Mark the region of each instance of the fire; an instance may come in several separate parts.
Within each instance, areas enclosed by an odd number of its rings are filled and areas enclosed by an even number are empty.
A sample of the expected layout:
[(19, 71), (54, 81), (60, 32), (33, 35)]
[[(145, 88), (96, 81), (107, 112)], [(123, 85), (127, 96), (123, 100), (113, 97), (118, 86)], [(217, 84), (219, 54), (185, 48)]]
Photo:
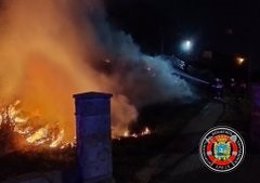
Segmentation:
[[(92, 9), (96, 2), (75, 1), (71, 0), (66, 1), (60, 0), (32, 0), (16, 1), (4, 0), (1, 4), (4, 8), (1, 9), (0, 16), (1, 34), (0, 53), (0, 88), (1, 86), (0, 97), (7, 103), (11, 103), (15, 97), (22, 100), (23, 104), (23, 110), (30, 112), (29, 118), (26, 114), (21, 115), (19, 110), (14, 109), (15, 104), (9, 105), (10, 109), (4, 109), (7, 116), (11, 118), (10, 123), (15, 127), (15, 132), (23, 136), (27, 144), (34, 145), (39, 145), (48, 144), (49, 147), (55, 147), (60, 145), (63, 140), (71, 144), (75, 135), (75, 121), (72, 95), (76, 93), (88, 91), (96, 91), (114, 93), (112, 104), (112, 122), (115, 129), (113, 133), (122, 135), (122, 133), (128, 126), (128, 124), (136, 119), (137, 113), (134, 105), (129, 102), (127, 97), (120, 94), (121, 83), (117, 84), (116, 79), (107, 76), (101, 73), (92, 66), (97, 62), (106, 54), (96, 37), (94, 27), (87, 17), (88, 12), (88, 8)], [(31, 114), (37, 116), (36, 119), (32, 119)], [(56, 124), (58, 124), (58, 130), (54, 129)], [(113, 64), (108, 58), (107, 63)], [(37, 117), (43, 119), (38, 121)], [(28, 117), (21, 117), (24, 115)]]
[[(177, 77), (172, 78), (172, 70), (169, 64), (158, 57), (153, 57), (143, 54), (130, 36), (120, 31), (115, 31), (105, 21), (105, 14), (101, 0), (1, 0), (0, 22), (1, 28), (0, 41), (0, 98), (9, 104), (15, 99), (19, 98), (23, 103), (23, 109), (31, 114), (15, 109), (16, 104), (9, 105), (2, 111), (1, 124), (2, 128), (6, 126), (21, 136), (25, 144), (40, 146), (47, 146), (51, 148), (60, 146), (65, 147), (62, 143), (69, 144), (75, 144), (73, 139), (76, 132), (72, 94), (91, 91), (104, 92), (113, 94), (111, 109), (112, 128), (112, 137), (130, 136), (135, 137), (149, 134), (150, 130), (146, 129), (140, 134), (125, 133), (131, 123), (137, 120), (138, 116), (137, 106), (138, 107), (161, 100), (168, 100), (171, 96), (183, 98), (193, 96), (187, 83)], [(104, 32), (98, 29), (104, 27)]]
[(151, 130), (147, 127), (145, 129), (141, 134), (142, 136), (146, 135), (150, 135), (151, 134)]
[[(40, 125), (37, 123), (35, 123), (36, 117), (27, 113), (23, 111), (21, 105), (21, 101), (17, 100), (14, 103), (0, 107), (0, 144), (3, 148), (5, 152), (4, 144), (7, 142), (8, 149), (6, 153), (18, 150), (28, 150), (36, 148), (53, 149), (57, 149), (74, 148), (76, 145), (76, 138), (70, 141), (65, 140), (65, 130), (58, 125), (52, 125), (52, 123), (47, 123), (44, 125)], [(132, 133), (128, 130), (125, 131), (122, 136), (117, 137), (113, 136), (111, 137), (119, 140), (123, 138), (137, 138), (149, 135), (153, 132), (146, 126), (141, 132), (137, 133)], [(5, 138), (7, 134), (9, 138)]]
[(138, 138), (144, 136), (150, 135), (152, 134), (151, 130), (147, 127), (146, 127), (139, 133), (130, 133), (130, 131), (128, 130), (124, 132), (123, 136), (118, 138), (120, 140), (122, 138)]
[[(19, 142), (23, 144), (22, 148), (37, 147), (60, 148), (65, 146), (66, 144), (64, 141), (64, 130), (58, 126), (51, 126), (49, 123), (43, 126), (39, 125), (33, 125), (34, 116), (24, 116), (23, 113), (24, 113), (20, 108), (20, 101), (18, 100), (12, 104), (6, 106), (2, 106), (0, 112), (0, 128), (10, 135), (19, 136)], [(6, 126), (10, 128), (7, 129), (3, 128)], [(8, 139), (3, 139), (6, 140)]]

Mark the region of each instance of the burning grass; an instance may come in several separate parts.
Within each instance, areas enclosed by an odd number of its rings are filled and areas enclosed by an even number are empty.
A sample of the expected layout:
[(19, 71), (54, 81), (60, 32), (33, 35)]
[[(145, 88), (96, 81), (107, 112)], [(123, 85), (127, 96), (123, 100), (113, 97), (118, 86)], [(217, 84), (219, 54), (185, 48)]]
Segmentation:
[[(58, 124), (54, 125), (47, 123), (42, 123), (38, 117), (30, 114), (22, 110), (21, 101), (18, 100), (13, 103), (8, 105), (2, 105), (0, 109), (0, 143), (1, 147), (0, 156), (0, 167), (7, 167), (0, 174), (0, 180), (11, 176), (15, 176), (26, 173), (37, 171), (37, 172), (68, 168), (75, 166), (76, 160), (76, 139), (71, 142), (65, 142), (64, 137), (64, 131)], [(153, 132), (147, 127), (139, 129), (141, 130), (134, 132), (130, 130), (125, 131), (124, 135), (114, 139), (113, 143), (124, 143), (125, 140), (133, 140), (139, 138), (140, 140), (148, 136)]]
[(1, 153), (4, 154), (10, 153), (14, 151), (29, 151), (33, 149), (63, 149), (70, 146), (72, 147), (75, 146), (75, 142), (64, 142), (64, 130), (56, 123), (45, 123), (39, 122), (39, 117), (31, 115), (21, 110), (20, 105), (20, 101), (18, 100), (11, 104), (2, 106), (0, 110), (0, 143), (2, 147)]
[(149, 127), (145, 127), (141, 132), (137, 133), (138, 132), (132, 132), (132, 134), (129, 130), (125, 131), (125, 132), (122, 137), (119, 137), (119, 139), (124, 138), (137, 138), (150, 135), (152, 134), (151, 129), (150, 131)]
[[(13, 103), (8, 105), (3, 105), (0, 109), (0, 143), (2, 147), (2, 150), (0, 154), (7, 154), (16, 151), (26, 152), (27, 151), (40, 151), (50, 149), (61, 149), (72, 148), (76, 146), (76, 138), (72, 141), (66, 142), (64, 139), (65, 133), (63, 129), (56, 123), (44, 123), (40, 120), (38, 116), (31, 115), (21, 109), (21, 101), (18, 100)], [(137, 138), (149, 135), (153, 132), (147, 127), (137, 132), (131, 132), (130, 130), (126, 130), (122, 136), (112, 137), (115, 139), (121, 140), (127, 138)]]

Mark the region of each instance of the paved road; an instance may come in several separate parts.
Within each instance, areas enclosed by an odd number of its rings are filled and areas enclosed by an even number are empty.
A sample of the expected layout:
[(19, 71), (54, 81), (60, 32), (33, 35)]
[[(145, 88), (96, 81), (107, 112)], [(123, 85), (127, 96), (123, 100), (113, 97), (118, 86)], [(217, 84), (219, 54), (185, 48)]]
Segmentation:
[(160, 154), (151, 160), (147, 166), (141, 171), (137, 175), (137, 180), (134, 182), (149, 183), (158, 183), (171, 182), (177, 176), (192, 172), (198, 169), (202, 168), (198, 153), (198, 147), (199, 141), (202, 136), (205, 132), (211, 128), (220, 120), (223, 115), (225, 107), (222, 103), (213, 101), (207, 104), (196, 117), (191, 120), (188, 124), (180, 133), (177, 138), (173, 139), (173, 140), (165, 150), (165, 151)]
[(201, 137), (208, 129), (216, 125), (228, 125), (237, 128), (243, 135), (244, 124), (248, 123), (248, 116), (243, 114), (243, 107), (241, 108), (242, 104), (227, 103), (223, 104), (215, 102), (211, 102), (204, 107), (200, 114), (199, 114), (192, 120), (190, 122), (177, 138), (173, 140), (171, 144), (167, 148), (167, 150), (151, 160), (147, 167), (137, 174), (137, 182), (146, 183), (189, 183), (193, 182), (200, 183), (209, 183), (207, 182), (216, 183), (234, 183), (259, 183), (260, 157), (259, 153), (253, 151), (251, 147), (247, 148), (246, 158), (238, 168), (231, 172), (227, 173), (214, 173), (203, 166), (199, 158), (198, 149), (198, 144)]

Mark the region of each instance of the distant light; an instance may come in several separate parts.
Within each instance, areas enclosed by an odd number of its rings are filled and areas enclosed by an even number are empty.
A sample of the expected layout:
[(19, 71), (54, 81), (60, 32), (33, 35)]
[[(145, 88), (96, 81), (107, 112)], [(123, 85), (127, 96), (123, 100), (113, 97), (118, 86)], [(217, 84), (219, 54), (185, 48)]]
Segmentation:
[(240, 65), (241, 65), (245, 62), (245, 58), (241, 57), (237, 57), (236, 61), (237, 59), (237, 64)]
[(193, 46), (193, 44), (191, 40), (186, 40), (184, 41), (183, 41), (181, 46), (182, 50), (188, 52), (189, 50), (190, 52)]
[(149, 73), (152, 69), (152, 68), (148, 66), (146, 69)]
[(107, 63), (111, 63), (111, 60), (109, 59), (105, 59), (104, 62)]

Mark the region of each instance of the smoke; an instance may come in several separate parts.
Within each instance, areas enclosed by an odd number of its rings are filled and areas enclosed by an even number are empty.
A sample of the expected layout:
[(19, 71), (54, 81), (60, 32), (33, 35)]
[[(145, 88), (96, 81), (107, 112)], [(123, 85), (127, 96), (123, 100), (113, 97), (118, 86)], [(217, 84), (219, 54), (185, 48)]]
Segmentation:
[(103, 58), (93, 64), (94, 68), (103, 73), (114, 82), (113, 91), (116, 97), (119, 93), (119, 99), (122, 99), (124, 104), (131, 104), (131, 108), (125, 107), (118, 115), (118, 110), (116, 110), (117, 117), (120, 116), (120, 119), (114, 117), (114, 122), (119, 122), (117, 125), (129, 126), (123, 122), (130, 123), (129, 119), (135, 120), (137, 116), (136, 108), (140, 108), (144, 106), (158, 102), (170, 101), (174, 101), (177, 105), (181, 103), (191, 102), (196, 98), (187, 82), (176, 75), (174, 75), (175, 71), (171, 64), (171, 61), (164, 59), (163, 56), (151, 56), (141, 52), (140, 48), (134, 41), (131, 35), (127, 34), (123, 31), (115, 28), (107, 21), (107, 17), (105, 12), (100, 4), (89, 13), (89, 17), (96, 33), (97, 42), (99, 43), (100, 47), (104, 49), (105, 54)]
[(173, 100), (177, 104), (192, 101), (195, 97), (192, 92), (191, 88), (185, 80), (181, 79), (178, 75), (173, 74), (177, 72), (172, 66), (170, 60), (166, 60), (163, 56), (151, 56), (141, 52), (140, 48), (134, 41), (131, 35), (127, 34), (123, 31), (115, 29), (106, 19), (105, 12), (101, 13), (94, 13), (92, 21), (94, 25), (100, 45), (105, 48), (108, 58), (104, 61), (108, 64), (98, 69), (106, 73), (111, 78), (118, 83), (117, 91), (126, 95), (135, 106), (141, 107), (145, 105), (157, 102), (161, 102), (169, 100)]
[(114, 30), (105, 20), (105, 14), (100, 1), (88, 0), (80, 0), (76, 1), (70, 0), (6, 0), (2, 2), (0, 38), (0, 94), (2, 101), (9, 103), (17, 98), (23, 101), (23, 109), (33, 115), (42, 119), (43, 123), (48, 122), (58, 123), (64, 128), (67, 139), (73, 139), (75, 126), (72, 94), (80, 92), (93, 91), (110, 92), (114, 94), (112, 105), (112, 114), (114, 129), (114, 134), (120, 134), (127, 128), (128, 124), (137, 118), (137, 107), (160, 100), (174, 99), (178, 102), (193, 96), (187, 83), (179, 78), (171, 75), (174, 71), (166, 61), (159, 57), (152, 57), (141, 53), (139, 49), (130, 36), (121, 31)]

